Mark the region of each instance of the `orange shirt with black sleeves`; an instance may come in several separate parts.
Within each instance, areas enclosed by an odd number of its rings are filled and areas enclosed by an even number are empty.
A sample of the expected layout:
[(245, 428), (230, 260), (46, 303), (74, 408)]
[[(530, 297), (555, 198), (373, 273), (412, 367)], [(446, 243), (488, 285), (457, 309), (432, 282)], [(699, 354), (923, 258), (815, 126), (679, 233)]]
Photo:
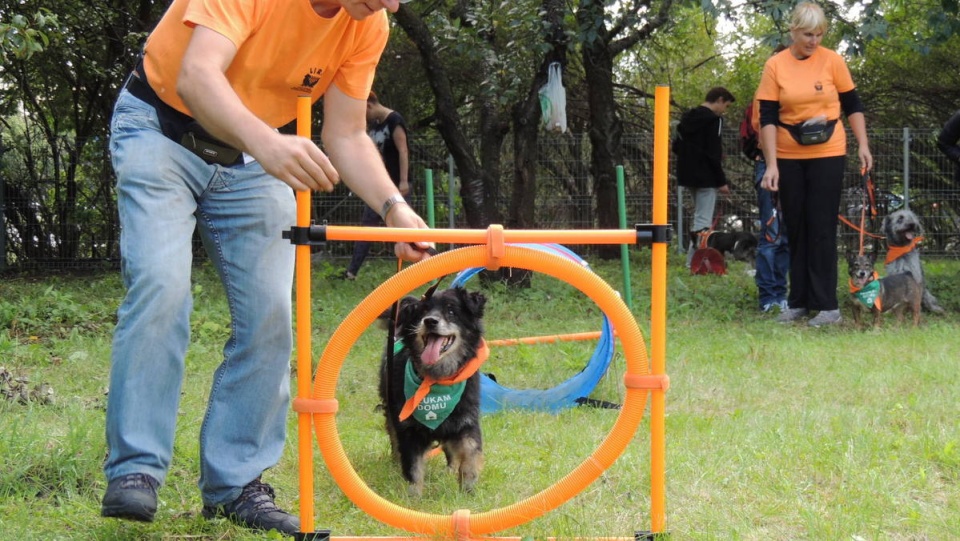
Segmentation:
[(237, 53), (225, 74), (232, 87), (246, 107), (264, 122), (276, 129), (295, 119), (297, 97), (308, 95), (316, 102), (332, 84), (349, 96), (366, 101), (372, 86), (376, 67), (389, 36), (389, 29), (386, 12), (381, 10), (360, 21), (354, 20), (343, 8), (332, 18), (319, 17), (307, 0), (175, 0), (146, 42), (144, 64), (148, 81), (162, 100), (179, 111), (190, 114), (189, 110), (176, 93), (176, 85), (182, 58), (195, 26), (204, 26), (228, 38), (237, 47)]
[(811, 56), (800, 61), (787, 49), (771, 57), (766, 62), (756, 96), (758, 100), (779, 102), (779, 121), (785, 124), (798, 124), (822, 114), (828, 120), (838, 120), (831, 139), (821, 144), (801, 146), (783, 126), (778, 126), (777, 141), (777, 157), (787, 159), (806, 159), (846, 155), (846, 136), (843, 124), (839, 119), (841, 113), (840, 94), (856, 89), (845, 60), (835, 51), (819, 46)]

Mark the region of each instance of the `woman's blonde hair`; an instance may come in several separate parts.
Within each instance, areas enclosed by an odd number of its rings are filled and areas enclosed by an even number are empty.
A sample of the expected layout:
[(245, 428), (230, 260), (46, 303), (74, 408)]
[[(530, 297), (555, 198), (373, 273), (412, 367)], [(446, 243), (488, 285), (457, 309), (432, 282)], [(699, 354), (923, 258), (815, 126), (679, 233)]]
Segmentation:
[(792, 14), (790, 20), (790, 31), (797, 30), (803, 31), (814, 30), (826, 32), (828, 24), (823, 10), (818, 4), (808, 1), (804, 1), (797, 5)]

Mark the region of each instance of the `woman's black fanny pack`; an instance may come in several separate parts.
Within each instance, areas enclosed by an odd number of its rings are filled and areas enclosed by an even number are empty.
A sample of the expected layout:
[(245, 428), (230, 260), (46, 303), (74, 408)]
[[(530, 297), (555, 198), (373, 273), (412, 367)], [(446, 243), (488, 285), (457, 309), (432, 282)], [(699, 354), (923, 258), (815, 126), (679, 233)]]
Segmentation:
[(829, 140), (833, 134), (837, 121), (836, 119), (820, 123), (802, 124), (789, 125), (781, 122), (779, 125), (785, 128), (800, 145), (812, 145), (821, 144)]
[(173, 108), (158, 97), (147, 81), (141, 60), (123, 87), (139, 99), (153, 106), (157, 113), (162, 133), (168, 138), (189, 150), (209, 164), (228, 166), (239, 165), (243, 163), (242, 152), (213, 137), (193, 118)]

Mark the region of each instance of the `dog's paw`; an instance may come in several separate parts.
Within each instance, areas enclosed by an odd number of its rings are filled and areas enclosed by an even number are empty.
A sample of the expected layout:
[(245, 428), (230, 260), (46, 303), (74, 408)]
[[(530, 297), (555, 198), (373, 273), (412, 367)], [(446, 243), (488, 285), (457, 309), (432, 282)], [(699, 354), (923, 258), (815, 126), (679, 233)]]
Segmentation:
[(411, 483), (408, 487), (408, 494), (410, 497), (418, 499), (422, 497), (423, 489), (423, 484)]

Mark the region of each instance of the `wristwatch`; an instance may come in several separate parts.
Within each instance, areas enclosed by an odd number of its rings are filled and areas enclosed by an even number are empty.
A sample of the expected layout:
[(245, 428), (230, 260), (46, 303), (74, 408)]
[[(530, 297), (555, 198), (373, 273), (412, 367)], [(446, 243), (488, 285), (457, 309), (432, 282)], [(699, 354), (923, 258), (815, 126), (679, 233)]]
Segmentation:
[(391, 196), (383, 203), (380, 214), (381, 218), (385, 221), (388, 214), (392, 208), (396, 205), (401, 203), (406, 204), (406, 202), (403, 196), (399, 194), (395, 194)]

